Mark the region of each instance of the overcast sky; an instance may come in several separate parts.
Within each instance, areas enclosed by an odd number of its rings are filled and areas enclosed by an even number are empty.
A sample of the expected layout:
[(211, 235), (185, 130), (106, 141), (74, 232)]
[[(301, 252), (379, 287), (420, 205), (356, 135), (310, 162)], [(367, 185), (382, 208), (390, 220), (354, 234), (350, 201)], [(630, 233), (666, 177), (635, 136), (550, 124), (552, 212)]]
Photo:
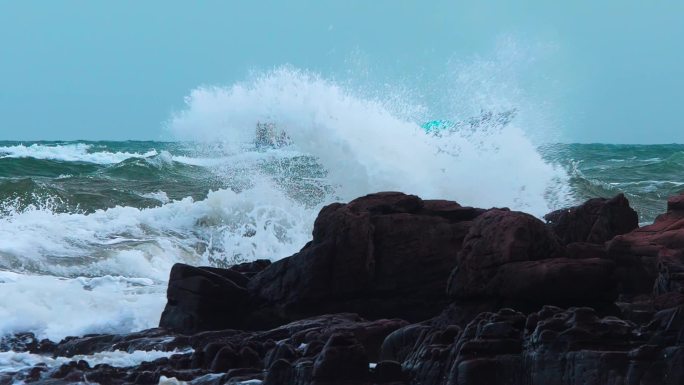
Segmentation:
[(352, 58), (363, 58), (371, 76), (389, 82), (393, 77), (413, 88), (428, 87), (445, 70), (446, 62), (490, 55), (504, 36), (513, 36), (520, 46), (546, 46), (535, 63), (519, 72), (517, 84), (538, 103), (546, 105), (562, 141), (629, 143), (659, 143), (684, 142), (684, 128), (680, 119), (684, 86), (684, 1), (583, 1), (561, 2), (537, 1), (396, 1), (384, 0), (306, 1), (300, 0), (278, 1), (8, 1), (0, 0), (0, 140), (71, 139), (163, 139), (164, 122), (183, 105), (183, 99), (193, 88), (203, 85), (229, 85), (246, 77), (250, 70), (267, 69), (287, 64), (336, 77), (359, 70)]

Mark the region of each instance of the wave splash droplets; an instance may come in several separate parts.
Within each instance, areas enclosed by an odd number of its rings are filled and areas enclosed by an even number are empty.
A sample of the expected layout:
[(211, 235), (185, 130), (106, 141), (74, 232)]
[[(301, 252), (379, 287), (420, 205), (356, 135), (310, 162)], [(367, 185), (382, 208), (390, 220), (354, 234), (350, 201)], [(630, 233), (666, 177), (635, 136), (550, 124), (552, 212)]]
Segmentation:
[[(238, 152), (253, 138), (256, 122), (272, 122), (287, 132), (292, 140), (294, 150), (315, 157), (327, 172), (327, 183), (335, 189), (331, 197), (347, 200), (375, 191), (396, 190), (419, 195), (425, 198), (448, 198), (463, 204), (483, 207), (504, 206), (528, 211), (540, 215), (548, 211), (559, 193), (555, 190), (564, 174), (545, 162), (523, 130), (513, 121), (503, 125), (494, 123), (470, 125), (469, 130), (457, 130), (439, 135), (427, 135), (420, 126), (426, 109), (419, 106), (405, 108), (411, 104), (358, 97), (351, 91), (318, 75), (290, 68), (282, 68), (256, 76), (251, 82), (239, 83), (226, 88), (212, 87), (195, 89), (186, 99), (187, 107), (170, 121), (170, 130), (181, 139), (221, 145), (226, 152)], [(459, 121), (458, 116), (434, 116), (429, 119), (448, 119)], [(469, 118), (477, 120), (482, 117), (466, 117), (459, 119), (467, 123)], [(497, 106), (491, 106), (491, 111), (498, 112)]]

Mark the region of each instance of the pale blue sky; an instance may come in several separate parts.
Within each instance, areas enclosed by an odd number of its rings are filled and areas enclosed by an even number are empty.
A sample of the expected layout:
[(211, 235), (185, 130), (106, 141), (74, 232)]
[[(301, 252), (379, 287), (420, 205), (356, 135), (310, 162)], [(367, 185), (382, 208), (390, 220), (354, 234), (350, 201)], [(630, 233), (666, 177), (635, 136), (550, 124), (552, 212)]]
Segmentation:
[(519, 85), (538, 102), (546, 104), (565, 141), (639, 143), (684, 142), (684, 128), (679, 118), (684, 87), (684, 1), (584, 1), (562, 2), (534, 1), (348, 1), (88, 1), (0, 1), (0, 139), (162, 139), (164, 121), (180, 107), (190, 90), (201, 85), (228, 85), (245, 78), (248, 72), (287, 64), (337, 77), (359, 69), (349, 64), (350, 58), (364, 57), (372, 78), (380, 83), (394, 79), (416, 89), (428, 87), (443, 72), (448, 59), (465, 60), (476, 55), (489, 56), (502, 36), (513, 36), (521, 46), (549, 45), (538, 62), (520, 73)]

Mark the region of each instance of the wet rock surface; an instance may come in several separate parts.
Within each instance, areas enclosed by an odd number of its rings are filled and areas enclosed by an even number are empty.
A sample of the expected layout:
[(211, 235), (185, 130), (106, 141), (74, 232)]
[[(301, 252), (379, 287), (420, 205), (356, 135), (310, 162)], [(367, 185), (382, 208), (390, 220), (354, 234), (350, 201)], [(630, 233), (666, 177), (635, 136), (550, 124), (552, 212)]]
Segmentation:
[[(28, 332), (0, 339), (0, 351), (19, 355), (27, 363), (21, 370), (0, 372), (0, 384), (25, 383), (48, 384), (94, 383), (107, 384), (232, 384), (357, 385), (558, 384), (684, 384), (684, 195), (669, 199), (668, 210), (651, 225), (636, 229), (635, 216), (624, 196), (589, 201), (580, 206), (549, 214), (547, 223), (523, 213), (502, 209), (473, 209), (447, 201), (430, 201), (399, 193), (379, 193), (323, 208), (315, 224), (312, 241), (297, 254), (274, 263), (259, 261), (224, 269), (175, 265), (170, 276), (167, 305), (158, 328), (122, 335), (92, 335), (68, 338), (59, 342), (38, 339)], [(114, 353), (143, 357), (130, 365), (94, 359)]]
[(552, 229), (564, 244), (576, 242), (603, 243), (618, 235), (628, 233), (638, 227), (638, 215), (629, 205), (627, 198), (623, 194), (619, 194), (611, 199), (601, 198), (594, 198), (587, 201), (580, 206), (558, 210), (544, 216)]
[(612, 277), (615, 266), (614, 261), (602, 258), (571, 258), (552, 231), (540, 220), (525, 213), (494, 209), (479, 216), (473, 223), (464, 241), (462, 250), (457, 254), (457, 266), (450, 277), (448, 293), (456, 299), (484, 299), (509, 301), (513, 303), (526, 303), (533, 306), (548, 304), (568, 305), (604, 302), (612, 302), (617, 295)]
[(445, 290), (447, 278), (456, 263), (456, 256), (473, 221), (484, 210), (462, 207), (454, 202), (442, 201), (426, 201), (414, 196), (397, 193), (381, 193), (360, 198), (345, 205), (337, 204), (329, 205), (322, 210), (314, 225), (313, 240), (298, 253), (288, 258), (278, 261), (253, 278), (249, 284), (249, 292), (263, 303), (260, 309), (269, 321), (278, 320), (287, 321), (316, 314), (346, 311), (351, 311), (366, 317), (397, 317), (412, 321), (418, 321), (436, 315), (448, 301)]

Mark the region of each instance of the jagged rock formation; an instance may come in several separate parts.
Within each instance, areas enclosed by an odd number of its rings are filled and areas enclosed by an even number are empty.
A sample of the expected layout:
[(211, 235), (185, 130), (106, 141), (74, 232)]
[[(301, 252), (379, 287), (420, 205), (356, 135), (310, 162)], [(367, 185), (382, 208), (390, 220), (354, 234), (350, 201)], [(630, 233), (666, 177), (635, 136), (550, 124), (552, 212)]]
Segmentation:
[(636, 228), (636, 216), (624, 196), (591, 200), (582, 205), (547, 215), (548, 224), (524, 213), (501, 209), (487, 210), (463, 207), (454, 202), (425, 200), (400, 193), (380, 193), (324, 208), (315, 223), (312, 241), (296, 254), (273, 263), (263, 260), (226, 269), (175, 265), (170, 275), (167, 304), (159, 328), (126, 335), (95, 335), (69, 338), (60, 342), (38, 341), (28, 333), (0, 340), (0, 350), (66, 357), (116, 350), (180, 350), (175, 355), (127, 368), (99, 365), (92, 367), (85, 361), (74, 361), (55, 367), (40, 365), (13, 373), (0, 373), (0, 384), (17, 382), (53, 384), (80, 382), (157, 384), (164, 377), (193, 384), (237, 384), (252, 380), (268, 385), (367, 385), (376, 384), (433, 385), (518, 384), (523, 385), (684, 384), (684, 194), (668, 200), (668, 211), (647, 227)]

